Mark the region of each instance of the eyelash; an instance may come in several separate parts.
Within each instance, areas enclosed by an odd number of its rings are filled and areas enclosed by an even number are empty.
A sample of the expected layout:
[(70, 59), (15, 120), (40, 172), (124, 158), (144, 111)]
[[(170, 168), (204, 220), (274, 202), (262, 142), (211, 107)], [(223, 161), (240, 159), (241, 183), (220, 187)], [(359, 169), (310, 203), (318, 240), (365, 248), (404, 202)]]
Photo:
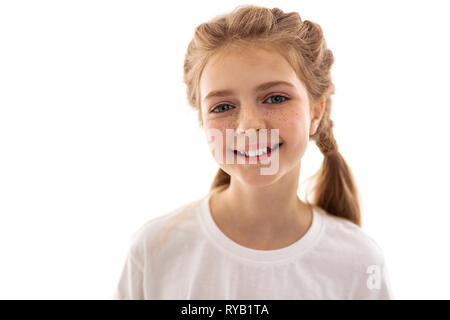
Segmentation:
[[(267, 98), (266, 100), (273, 97), (282, 97), (286, 100), (279, 103), (271, 103), (274, 104), (281, 104), (290, 100), (291, 99), (283, 95), (275, 94), (277, 95), (272, 95)], [(220, 104), (211, 109), (210, 113), (223, 113), (227, 111), (229, 111), (228, 110), (221, 112), (214, 112), (213, 110), (222, 106), (229, 106), (229, 104)]]

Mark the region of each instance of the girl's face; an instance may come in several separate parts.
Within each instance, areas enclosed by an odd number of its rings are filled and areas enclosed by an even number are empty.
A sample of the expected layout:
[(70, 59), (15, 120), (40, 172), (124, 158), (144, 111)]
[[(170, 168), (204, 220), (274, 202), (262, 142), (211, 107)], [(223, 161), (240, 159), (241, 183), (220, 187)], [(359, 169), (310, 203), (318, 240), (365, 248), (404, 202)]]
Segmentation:
[[(211, 57), (204, 69), (200, 80), (201, 108), (203, 123), (203, 128), (207, 131), (213, 129), (221, 133), (221, 139), (214, 138), (209, 140), (211, 151), (222, 169), (231, 176), (246, 184), (253, 185), (267, 185), (279, 179), (287, 173), (299, 168), (301, 159), (306, 150), (309, 141), (309, 137), (311, 125), (309, 100), (306, 89), (298, 78), (295, 72), (283, 56), (274, 50), (255, 48), (242, 50), (232, 49), (223, 54)], [(270, 144), (272, 129), (278, 129), (278, 139), (282, 144), (278, 151), (278, 168), (274, 174), (268, 175), (261, 175), (261, 168), (267, 167), (271, 164), (253, 163), (238, 163), (234, 150), (239, 146), (245, 146), (252, 142), (261, 142), (258, 138), (257, 129), (267, 129), (266, 141)], [(266, 82), (284, 82), (260, 90), (256, 89)], [(250, 141), (247, 134), (238, 134), (247, 131), (254, 128), (253, 134), (258, 139)], [(233, 130), (235, 138), (226, 140), (227, 134), (226, 129)], [(212, 152), (222, 145), (222, 159)], [(220, 95), (209, 95), (214, 91), (229, 91)], [(233, 161), (229, 163), (226, 159), (227, 154)]]

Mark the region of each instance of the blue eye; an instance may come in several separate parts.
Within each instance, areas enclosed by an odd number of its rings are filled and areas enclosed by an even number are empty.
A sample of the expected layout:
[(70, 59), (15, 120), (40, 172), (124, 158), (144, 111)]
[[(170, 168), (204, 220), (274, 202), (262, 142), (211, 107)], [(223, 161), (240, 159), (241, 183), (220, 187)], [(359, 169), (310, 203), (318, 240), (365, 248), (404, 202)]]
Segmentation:
[(216, 110), (218, 108), (225, 106), (231, 106), (228, 104), (222, 104), (215, 107), (215, 108), (210, 111), (213, 113), (223, 113), (221, 112), (215, 112), (212, 110)]
[[(291, 99), (282, 95), (273, 95), (269, 97), (268, 98), (266, 101), (270, 99), (271, 98), (276, 97), (280, 97), (285, 99), (286, 100), (276, 103), (271, 103), (274, 104), (279, 104), (289, 100)], [(217, 106), (210, 111), (212, 113), (224, 113), (222, 112), (214, 112), (217, 108), (225, 106), (232, 106), (228, 104), (221, 104)], [(228, 110), (223, 111), (225, 112)]]

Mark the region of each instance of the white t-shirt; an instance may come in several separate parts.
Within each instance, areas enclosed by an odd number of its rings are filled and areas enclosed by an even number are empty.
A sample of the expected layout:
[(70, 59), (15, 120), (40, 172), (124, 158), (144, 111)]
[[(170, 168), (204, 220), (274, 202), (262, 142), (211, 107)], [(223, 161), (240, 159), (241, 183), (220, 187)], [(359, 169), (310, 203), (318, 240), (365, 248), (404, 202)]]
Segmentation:
[(257, 250), (241, 246), (226, 236), (217, 226), (211, 215), (209, 200), (211, 192), (202, 198), (179, 207), (171, 212), (149, 220), (133, 234), (118, 286), (111, 299), (222, 299), (265, 299), (269, 300), (280, 299), (394, 299), (390, 284), (382, 250), (373, 239), (363, 232), (360, 227), (345, 219), (329, 214), (319, 207), (314, 207), (312, 224), (302, 238), (286, 247), (274, 250)]

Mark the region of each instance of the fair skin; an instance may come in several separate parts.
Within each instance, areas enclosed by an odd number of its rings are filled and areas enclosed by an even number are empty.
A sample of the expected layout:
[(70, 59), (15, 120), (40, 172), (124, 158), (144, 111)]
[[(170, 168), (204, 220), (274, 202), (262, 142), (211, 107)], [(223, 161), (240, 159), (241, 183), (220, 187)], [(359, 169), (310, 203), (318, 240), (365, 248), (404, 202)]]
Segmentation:
[[(261, 47), (254, 47), (241, 50), (235, 48), (225, 51), (223, 55), (216, 55), (210, 58), (204, 69), (200, 80), (201, 108), (204, 130), (215, 129), (223, 133), (223, 155), (232, 151), (237, 142), (226, 145), (226, 129), (240, 130), (259, 129), (266, 129), (269, 137), (272, 129), (279, 129), (279, 141), (283, 143), (278, 152), (279, 165), (277, 171), (270, 175), (262, 175), (260, 170), (263, 164), (219, 163), (220, 167), (232, 177), (229, 187), (212, 194), (210, 204), (212, 217), (224, 234), (237, 243), (246, 247), (259, 250), (273, 250), (285, 247), (299, 240), (311, 226), (313, 213), (311, 208), (298, 197), (297, 192), (302, 158), (309, 142), (309, 135), (316, 131), (323, 113), (324, 107), (323, 101), (319, 106), (311, 108), (306, 89), (288, 62), (276, 51)], [(291, 83), (292, 87), (284, 84), (280, 84), (262, 91), (254, 91), (257, 86), (270, 81), (285, 81)], [(220, 97), (205, 98), (211, 91), (230, 89), (233, 93)], [(217, 108), (221, 103), (226, 105)]]

